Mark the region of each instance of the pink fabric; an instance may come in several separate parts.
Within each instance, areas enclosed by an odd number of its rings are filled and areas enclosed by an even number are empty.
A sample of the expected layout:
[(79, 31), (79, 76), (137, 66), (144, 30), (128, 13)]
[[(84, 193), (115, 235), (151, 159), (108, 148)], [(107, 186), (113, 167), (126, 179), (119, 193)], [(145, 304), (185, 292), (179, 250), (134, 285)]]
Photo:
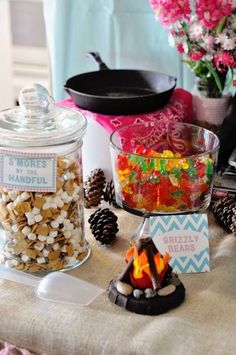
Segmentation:
[(76, 109), (80, 111), (88, 118), (94, 119), (110, 133), (111, 133), (118, 127), (131, 123), (153, 121), (164, 122), (168, 120), (175, 122), (176, 121), (192, 123), (193, 118), (193, 114), (192, 95), (187, 91), (178, 87), (174, 91), (169, 103), (163, 108), (153, 112), (144, 114), (121, 116), (115, 116), (109, 115), (99, 114), (79, 108), (73, 101), (70, 97), (61, 101), (57, 102), (57, 105), (66, 107)]

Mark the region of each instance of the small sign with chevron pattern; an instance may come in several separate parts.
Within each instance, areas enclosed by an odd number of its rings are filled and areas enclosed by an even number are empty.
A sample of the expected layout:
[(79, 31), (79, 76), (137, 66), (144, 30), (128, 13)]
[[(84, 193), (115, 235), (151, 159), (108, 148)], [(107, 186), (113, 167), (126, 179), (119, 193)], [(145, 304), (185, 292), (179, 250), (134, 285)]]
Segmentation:
[(206, 272), (210, 271), (209, 245), (208, 232), (208, 223), (207, 214), (202, 214), (194, 213), (196, 214), (180, 215), (170, 215), (154, 217), (150, 217), (150, 234), (159, 251), (163, 254), (168, 250), (171, 256), (170, 264), (176, 273), (185, 273)]

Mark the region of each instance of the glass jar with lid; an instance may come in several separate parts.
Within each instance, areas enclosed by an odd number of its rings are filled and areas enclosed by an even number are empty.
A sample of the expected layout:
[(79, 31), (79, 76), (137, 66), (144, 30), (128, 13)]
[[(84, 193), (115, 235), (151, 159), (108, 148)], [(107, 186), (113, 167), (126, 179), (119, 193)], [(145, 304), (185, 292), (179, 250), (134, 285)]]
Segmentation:
[(0, 221), (2, 226), (0, 240), (0, 263), (29, 273), (48, 272), (73, 268), (84, 262), (90, 256), (90, 248), (84, 236), (82, 163), (82, 140), (86, 130), (87, 123), (85, 117), (80, 113), (74, 110), (57, 107), (53, 102), (46, 89), (39, 84), (22, 89), (19, 96), (19, 106), (11, 109), (0, 112)]

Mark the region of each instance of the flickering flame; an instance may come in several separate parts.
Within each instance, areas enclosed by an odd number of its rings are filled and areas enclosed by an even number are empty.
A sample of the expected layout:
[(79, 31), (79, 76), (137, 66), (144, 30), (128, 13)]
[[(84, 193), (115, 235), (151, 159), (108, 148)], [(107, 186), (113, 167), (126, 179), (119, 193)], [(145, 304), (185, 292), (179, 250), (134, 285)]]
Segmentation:
[[(147, 274), (151, 280), (151, 274), (148, 261), (147, 255), (144, 249), (139, 255), (135, 246), (133, 246), (127, 251), (126, 255), (126, 259), (127, 263), (133, 256), (134, 261), (133, 262), (133, 269), (132, 274), (135, 279), (139, 279), (143, 277), (144, 275), (143, 273)], [(158, 275), (161, 275), (166, 270), (168, 266), (168, 262), (170, 259), (170, 255), (167, 251), (164, 257), (163, 258), (159, 252), (157, 254), (153, 255), (156, 268)]]

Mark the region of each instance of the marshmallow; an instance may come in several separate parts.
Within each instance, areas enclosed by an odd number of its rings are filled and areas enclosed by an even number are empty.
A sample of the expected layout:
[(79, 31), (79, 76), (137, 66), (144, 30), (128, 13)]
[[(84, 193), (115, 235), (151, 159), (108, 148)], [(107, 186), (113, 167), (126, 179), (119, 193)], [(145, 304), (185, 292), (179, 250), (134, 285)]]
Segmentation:
[(34, 244), (34, 248), (40, 251), (44, 248), (44, 243), (40, 242), (36, 242), (38, 243)]
[(22, 229), (22, 233), (26, 236), (28, 236), (31, 231), (31, 228), (27, 226), (26, 226)]
[(66, 217), (67, 215), (67, 211), (62, 210), (60, 214), (61, 216)]
[(23, 262), (28, 262), (32, 259), (30, 257), (26, 255), (22, 255), (21, 259), (22, 259)]
[(59, 243), (55, 243), (55, 245), (54, 243), (52, 247), (54, 251), (57, 251), (60, 247)]
[(2, 195), (2, 200), (5, 202), (9, 202), (10, 200), (10, 199), (9, 195), (5, 194)]
[(8, 208), (6, 209), (13, 210), (14, 208), (14, 206), (12, 202), (11, 202), (9, 203), (8, 203), (6, 207)]
[(49, 209), (50, 207), (49, 203), (47, 202), (43, 204), (42, 209), (45, 210)]
[(38, 239), (42, 242), (46, 241), (47, 237), (46, 239), (46, 236), (42, 235), (38, 235)]
[(39, 214), (40, 210), (39, 208), (35, 207), (32, 209), (32, 213), (35, 215)]
[(8, 191), (8, 194), (11, 199), (12, 200), (16, 200), (16, 199), (18, 195), (16, 191), (12, 190)]
[(58, 232), (56, 231), (50, 231), (49, 233), (49, 237), (55, 238), (56, 237), (57, 237)]
[(28, 225), (30, 225), (30, 226), (35, 224), (35, 219), (33, 218), (29, 218), (28, 221)]
[(43, 216), (41, 214), (37, 214), (37, 216), (36, 214), (34, 218), (36, 222), (40, 222), (43, 218)]
[(53, 244), (54, 242), (54, 238), (49, 236), (49, 237), (46, 238), (46, 242), (49, 244)]
[(28, 200), (30, 198), (30, 194), (29, 193), (25, 191), (25, 193), (24, 191), (21, 195), (21, 200), (24, 201)]
[(36, 259), (38, 264), (42, 264), (46, 262), (45, 258), (43, 257), (39, 257)]
[(63, 223), (64, 219), (65, 218), (61, 215), (59, 215), (56, 219), (56, 220), (59, 224)]
[(27, 218), (28, 219), (33, 219), (34, 218), (34, 214), (31, 212), (26, 212), (25, 215)]
[(42, 250), (42, 253), (45, 258), (48, 257), (48, 256), (50, 252), (45, 248)]
[(50, 222), (51, 227), (54, 228), (58, 228), (59, 227), (59, 223), (55, 220), (54, 220)]
[(70, 231), (66, 231), (63, 233), (65, 238), (68, 239), (71, 237), (71, 232)]
[(18, 232), (19, 230), (18, 226), (16, 224), (12, 226), (12, 231), (14, 232)]
[(28, 239), (34, 241), (32, 240), (36, 240), (36, 234), (31, 232), (28, 234)]

